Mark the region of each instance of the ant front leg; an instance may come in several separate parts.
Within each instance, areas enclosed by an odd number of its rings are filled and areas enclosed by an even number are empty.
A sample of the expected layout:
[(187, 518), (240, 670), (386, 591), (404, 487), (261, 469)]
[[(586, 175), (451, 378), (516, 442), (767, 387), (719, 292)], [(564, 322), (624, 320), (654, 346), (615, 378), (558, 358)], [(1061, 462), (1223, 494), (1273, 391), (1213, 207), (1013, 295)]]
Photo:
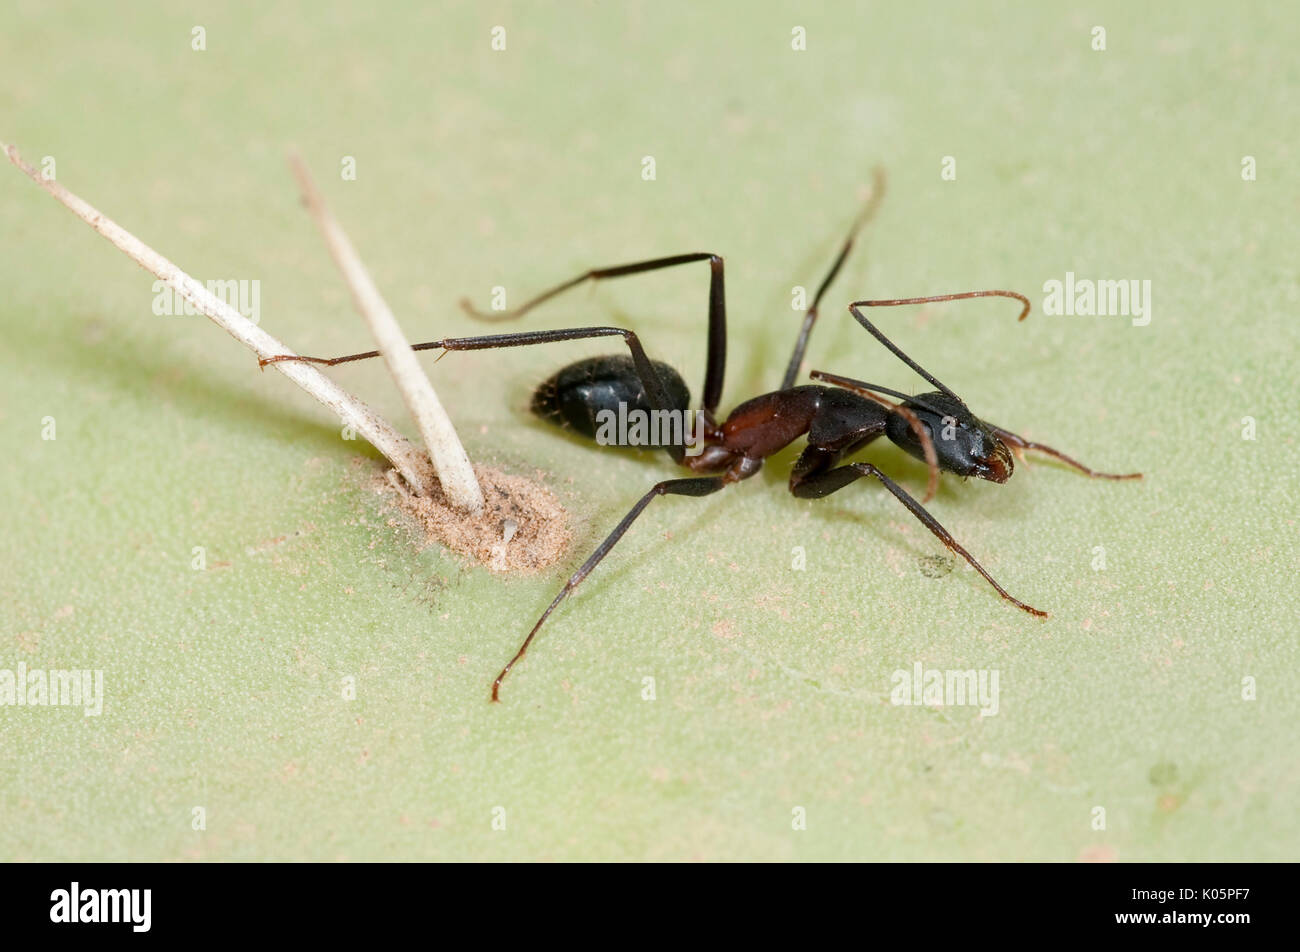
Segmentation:
[(665, 495), (706, 496), (722, 489), (736, 478), (729, 475), (715, 477), (681, 478), (661, 482), (652, 487), (632, 508), (616, 527), (566, 583), (537, 621), (516, 653), (493, 682), (491, 700), (498, 703), (501, 684), (514, 666), (522, 659), (539, 630), (555, 609), (594, 569), (610, 551), (654, 498)]
[[(950, 550), (960, 556), (986, 579), (1002, 597), (1027, 613), (1046, 618), (1048, 613), (1035, 608), (1010, 595), (925, 508), (875, 466), (868, 463), (854, 463), (839, 467), (819, 470), (816, 457), (807, 460), (801, 459), (791, 480), (790, 492), (798, 498), (821, 498), (831, 494), (865, 476), (876, 478), (928, 529)], [(804, 454), (818, 451), (812, 448)]]
[(1061, 462), (1091, 478), (1113, 480), (1130, 480), (1143, 478), (1143, 473), (1113, 474), (1095, 471), (1065, 454), (1047, 445), (1028, 440), (1012, 432), (992, 424), (988, 424), (1002, 441), (1018, 451), (1033, 451), (1042, 453)]

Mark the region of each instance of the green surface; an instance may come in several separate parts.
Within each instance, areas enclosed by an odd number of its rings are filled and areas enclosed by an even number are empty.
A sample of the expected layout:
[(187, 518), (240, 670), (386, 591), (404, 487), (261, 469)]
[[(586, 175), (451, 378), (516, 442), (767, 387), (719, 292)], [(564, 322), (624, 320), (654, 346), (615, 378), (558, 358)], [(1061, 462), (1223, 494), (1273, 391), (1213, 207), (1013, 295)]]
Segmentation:
[[(1285, 5), (1163, 4), (871, 7), (595, 5), (400, 5), (70, 4), (10, 0), (0, 13), (0, 134), (33, 162), (55, 156), (58, 179), (198, 277), (260, 279), (262, 326), (304, 352), (333, 354), (371, 346), (283, 164), (287, 146), (300, 147), (406, 329), (417, 338), (477, 332), (453, 303), (504, 284), (514, 300), (590, 266), (697, 249), (726, 255), (731, 338), (727, 407), (776, 384), (797, 326), (790, 288), (817, 282), (877, 162), (890, 171), (889, 197), (835, 290), (813, 344), (809, 364), (914, 390), (919, 384), (849, 319), (848, 300), (993, 287), (1024, 289), (1036, 312), (1019, 326), (1009, 301), (980, 301), (882, 315), (901, 343), (989, 418), (1116, 471), (1144, 470), (1144, 483), (1094, 483), (1053, 465), (1022, 466), (1007, 486), (946, 480), (931, 509), (1013, 593), (1053, 613), (1044, 623), (1012, 610), (969, 570), (932, 571), (940, 546), (874, 485), (808, 503), (787, 495), (788, 452), (747, 483), (711, 499), (661, 501), (551, 624), (493, 707), (487, 685), (569, 570), (648, 485), (674, 473), (667, 460), (598, 450), (557, 434), (526, 414), (530, 385), (600, 343), (451, 357), (428, 367), (475, 460), (544, 473), (575, 516), (576, 548), (548, 575), (506, 580), (406, 540), (363, 486), (381, 461), (340, 434), (322, 409), (201, 317), (154, 317), (150, 278), (7, 165), (0, 169), (0, 421), (4, 551), (0, 589), (0, 667), (103, 668), (105, 712), (0, 707), (0, 859), (542, 858), (1295, 859), (1298, 849), (1295, 330), (1300, 14)], [(529, 318), (530, 327), (627, 322), (699, 388), (707, 269), (699, 267), (584, 291)], [(929, 667), (999, 671), (1000, 713), (890, 705), (891, 672)], [(1044, 315), (1042, 286), (1065, 276), (1152, 281), (1153, 320)], [(333, 375), (413, 434), (383, 367), (356, 365)], [(924, 470), (890, 447), (869, 456), (920, 492)], [(343, 155), (357, 157), (357, 181), (336, 176)], [(507, 26), (507, 51), (489, 49), (493, 25)], [(807, 27), (807, 51), (790, 50), (793, 26)], [(1241, 180), (1244, 155), (1257, 157), (1258, 181)], [(193, 25), (207, 28), (207, 51), (190, 49)], [(1107, 27), (1107, 51), (1090, 49), (1095, 24)], [(957, 180), (940, 179), (942, 156), (957, 158)], [(192, 547), (206, 547), (208, 570), (190, 569)], [(642, 677), (656, 678), (657, 701), (641, 700)]]

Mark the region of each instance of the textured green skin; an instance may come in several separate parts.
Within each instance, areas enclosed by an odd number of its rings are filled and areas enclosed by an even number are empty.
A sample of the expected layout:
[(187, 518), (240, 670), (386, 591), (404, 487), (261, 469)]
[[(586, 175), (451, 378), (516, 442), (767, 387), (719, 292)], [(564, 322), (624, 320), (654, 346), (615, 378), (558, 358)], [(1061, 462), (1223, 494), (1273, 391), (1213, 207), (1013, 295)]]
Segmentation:
[[(1036, 312), (1017, 326), (1012, 302), (992, 300), (881, 315), (898, 341), (990, 419), (1145, 482), (1093, 483), (1049, 464), (1020, 469), (1007, 486), (946, 481), (931, 509), (1013, 593), (1053, 613), (1045, 623), (1014, 612), (965, 568), (934, 579), (919, 569), (941, 549), (877, 487), (861, 484), (817, 504), (787, 496), (788, 453), (743, 486), (706, 500), (662, 500), (549, 626), (492, 707), (488, 683), (570, 569), (647, 486), (674, 473), (665, 459), (599, 451), (551, 431), (525, 412), (530, 384), (605, 343), (427, 360), (474, 459), (547, 476), (576, 517), (576, 548), (548, 574), (505, 580), (432, 548), (417, 552), (360, 487), (381, 466), (313, 403), (202, 318), (152, 316), (150, 278), (19, 175), (1, 169), (0, 530), (0, 666), (104, 668), (108, 701), (98, 720), (67, 710), (0, 709), (0, 859), (539, 858), (1294, 859), (1297, 853), (1296, 399), (1297, 13), (1285, 4), (1229, 14), (1217, 4), (1095, 5), (1086, 15), (1031, 6), (796, 13), (742, 6), (672, 14), (611, 4), (574, 12), (320, 8), (258, 12), (259, 4), (160, 5), (154, 14), (20, 0), (0, 9), (0, 134), (34, 162), (55, 155), (60, 180), (197, 276), (262, 280), (262, 325), (305, 353), (336, 354), (371, 346), (283, 165), (286, 146), (298, 145), (412, 337), (476, 333), (454, 300), (506, 284), (513, 300), (589, 266), (697, 249), (726, 255), (732, 348), (725, 404), (730, 406), (778, 381), (797, 325), (789, 289), (818, 280), (874, 163), (889, 168), (889, 198), (830, 298), (809, 365), (912, 389), (919, 385), (843, 312), (848, 300), (1002, 286), (1029, 292)], [(581, 292), (528, 319), (531, 327), (628, 322), (699, 391), (707, 268)], [(1000, 671), (1001, 713), (890, 706), (890, 673), (914, 664)], [(1072, 270), (1082, 277), (1151, 279), (1153, 323), (1041, 314), (1042, 283)], [(413, 433), (381, 365), (336, 369), (335, 377)], [(883, 446), (869, 457), (920, 492), (923, 468)], [(357, 182), (334, 175), (343, 154), (358, 157)], [(509, 28), (506, 53), (488, 49), (495, 23)], [(958, 158), (957, 182), (939, 180), (941, 156)], [(1107, 26), (1108, 51), (1089, 49), (1093, 24)], [(1240, 180), (1244, 154), (1258, 157), (1259, 181)], [(38, 439), (43, 415), (57, 417), (58, 441)], [(808, 51), (790, 51), (793, 25), (808, 28)], [(207, 52), (189, 49), (193, 24), (207, 27)], [(190, 569), (191, 547), (207, 548), (208, 571)], [(339, 699), (345, 675), (358, 678), (358, 700)], [(657, 701), (640, 700), (642, 677), (657, 678)], [(1246, 675), (1258, 678), (1258, 701), (1240, 700)], [(640, 180), (645, 154), (657, 158), (657, 181)], [(207, 831), (191, 830), (192, 807), (207, 808)], [(1242, 417), (1256, 417), (1258, 440), (1242, 440)], [(791, 831), (793, 807), (807, 808), (807, 830)]]

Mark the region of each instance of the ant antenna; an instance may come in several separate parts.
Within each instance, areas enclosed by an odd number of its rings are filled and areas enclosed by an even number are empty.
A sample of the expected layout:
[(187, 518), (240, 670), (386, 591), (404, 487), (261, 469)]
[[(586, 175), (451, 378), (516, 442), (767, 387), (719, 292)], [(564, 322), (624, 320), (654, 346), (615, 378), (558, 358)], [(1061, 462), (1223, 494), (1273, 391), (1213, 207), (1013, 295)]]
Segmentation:
[(893, 389), (820, 370), (814, 370), (809, 373), (810, 379), (821, 380), (854, 392), (867, 391), (871, 392), (859, 394), (871, 398), (871, 393), (877, 393), (892, 396), (927, 410), (941, 417), (947, 415), (947, 411), (928, 402), (923, 397), (907, 394)]
[(1002, 290), (983, 290), (944, 295), (899, 299), (857, 301), (849, 306), (850, 312), (859, 323), (896, 356), (926, 380), (947, 395), (958, 401), (964, 407), (966, 403), (953, 391), (909, 357), (870, 322), (858, 308), (863, 307), (892, 306), (949, 301), (992, 296), (1013, 298), (1024, 303), (1018, 320), (1024, 320), (1030, 310), (1031, 304), (1027, 297), (1017, 292)]

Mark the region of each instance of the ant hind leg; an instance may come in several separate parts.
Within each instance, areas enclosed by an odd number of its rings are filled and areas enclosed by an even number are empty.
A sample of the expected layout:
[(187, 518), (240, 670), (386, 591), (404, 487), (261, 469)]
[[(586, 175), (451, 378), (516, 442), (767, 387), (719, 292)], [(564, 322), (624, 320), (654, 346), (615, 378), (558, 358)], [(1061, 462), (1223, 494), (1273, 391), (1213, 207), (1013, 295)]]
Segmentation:
[(654, 498), (665, 495), (704, 496), (721, 490), (730, 482), (725, 476), (713, 477), (692, 477), (673, 479), (657, 483), (637, 502), (614, 529), (583, 564), (569, 579), (534, 625), (516, 653), (496, 678), (492, 687), (491, 700), (497, 703), (502, 682), (512, 669), (524, 656), (537, 633), (555, 609), (595, 568), (611, 550)]

